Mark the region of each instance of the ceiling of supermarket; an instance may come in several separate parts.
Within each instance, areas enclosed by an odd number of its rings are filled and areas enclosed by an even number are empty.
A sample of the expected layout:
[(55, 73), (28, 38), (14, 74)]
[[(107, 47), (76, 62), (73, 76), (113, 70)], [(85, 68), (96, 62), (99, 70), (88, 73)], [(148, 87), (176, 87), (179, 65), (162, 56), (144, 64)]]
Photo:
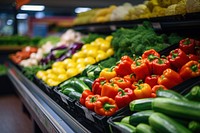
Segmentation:
[[(88, 7), (92, 8), (103, 7), (107, 7), (107, 6), (115, 4), (116, 5), (120, 5), (126, 2), (128, 2), (132, 4), (138, 4), (143, 2), (145, 0), (29, 0), (31, 1), (27, 4), (40, 4), (45, 5), (45, 12), (46, 14), (55, 15), (71, 15), (69, 16), (75, 15), (74, 10), (77, 7)], [(16, 1), (14, 0), (0, 0), (0, 13), (12, 13), (12, 3)], [(19, 12), (21, 12), (20, 10)]]

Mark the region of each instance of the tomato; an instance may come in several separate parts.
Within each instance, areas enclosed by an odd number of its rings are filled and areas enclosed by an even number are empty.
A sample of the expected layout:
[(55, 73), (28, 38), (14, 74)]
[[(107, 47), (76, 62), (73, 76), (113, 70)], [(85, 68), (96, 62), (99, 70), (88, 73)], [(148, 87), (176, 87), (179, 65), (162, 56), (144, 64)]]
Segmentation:
[(87, 54), (87, 56), (90, 56), (95, 58), (97, 54), (97, 49), (96, 48), (94, 49), (88, 49)]
[(103, 41), (100, 46), (100, 49), (104, 51), (107, 51), (111, 46), (109, 42), (107, 41)]
[(52, 73), (53, 73), (52, 69), (47, 69), (46, 72), (47, 74)]
[(52, 64), (52, 67), (60, 67), (65, 68), (65, 64), (63, 62), (59, 61), (60, 62), (56, 62)]
[(52, 70), (55, 74), (59, 74), (66, 73), (65, 69), (61, 67), (53, 67)]
[(84, 64), (87, 65), (96, 63), (96, 60), (92, 57), (88, 56), (90, 57), (86, 57), (84, 60)]
[(71, 68), (76, 67), (77, 63), (73, 61), (73, 62), (70, 63), (66, 65), (66, 67), (67, 69)]
[(36, 77), (40, 79), (42, 79), (43, 76), (46, 76), (46, 71), (43, 71), (41, 70), (37, 72)]
[(105, 40), (109, 42), (111, 42), (113, 38), (113, 36), (109, 35), (111, 36), (107, 36)]
[(79, 72), (77, 68), (69, 68), (66, 73), (67, 74), (67, 78), (68, 76), (69, 78), (77, 75)]
[(48, 85), (51, 86), (57, 86), (60, 82), (56, 80), (50, 79), (48, 79), (47, 82)]
[(66, 73), (64, 74), (59, 74), (58, 76), (58, 80), (61, 82), (67, 80), (67, 76)]
[(114, 52), (113, 48), (109, 48), (106, 52), (107, 56), (109, 57), (113, 55), (114, 53)]
[(107, 54), (104, 52), (99, 52), (96, 57), (96, 61), (98, 62), (107, 58)]
[(84, 70), (86, 66), (84, 65), (86, 64), (81, 63), (80, 64), (76, 64), (78, 65), (76, 66), (80, 74), (83, 70)]
[(73, 60), (69, 58), (66, 59), (62, 62), (66, 65), (72, 62), (73, 62)]
[(47, 76), (48, 79), (57, 79), (57, 75), (53, 73), (49, 73)]
[(76, 60), (77, 65), (80, 64), (84, 64), (84, 58), (80, 58)]
[(73, 54), (72, 56), (72, 60), (76, 61), (76, 60), (80, 58), (84, 58), (85, 57), (85, 53), (83, 51), (79, 51), (79, 52)]

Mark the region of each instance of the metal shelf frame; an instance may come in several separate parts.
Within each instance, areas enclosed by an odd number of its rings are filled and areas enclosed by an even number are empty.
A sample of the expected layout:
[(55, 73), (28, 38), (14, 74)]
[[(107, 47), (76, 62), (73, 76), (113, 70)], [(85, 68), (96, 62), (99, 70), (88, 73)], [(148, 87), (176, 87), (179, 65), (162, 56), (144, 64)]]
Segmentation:
[(48, 96), (37, 86), (31, 81), (24, 76), (12, 63), (8, 62), (6, 64), (8, 67), (8, 76), (16, 88), (16, 90), (22, 101), (30, 113), (33, 118), (36, 122), (42, 131), (42, 132), (55, 133), (66, 133), (64, 132), (71, 133), (76, 133), (74, 132), (81, 133), (90, 133), (90, 131), (81, 124), (73, 117), (67, 112)]

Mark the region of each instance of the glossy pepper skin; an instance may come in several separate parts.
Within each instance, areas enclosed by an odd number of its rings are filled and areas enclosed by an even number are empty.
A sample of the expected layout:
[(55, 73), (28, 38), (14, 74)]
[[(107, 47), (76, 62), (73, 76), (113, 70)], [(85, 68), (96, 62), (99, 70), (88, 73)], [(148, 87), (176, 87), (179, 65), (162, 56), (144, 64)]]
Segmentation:
[(110, 82), (116, 84), (121, 88), (123, 89), (128, 88), (132, 87), (131, 86), (131, 82), (128, 80), (121, 77), (115, 77), (111, 79), (110, 78)]
[(140, 59), (136, 60), (136, 61), (132, 63), (131, 68), (132, 72), (136, 75), (136, 79), (138, 80), (142, 79), (143, 80), (146, 76), (150, 75), (150, 73), (147, 65), (144, 60)]
[(160, 54), (156, 51), (153, 49), (149, 49), (151, 50), (146, 50), (142, 55), (142, 59), (144, 59), (149, 69), (150, 74), (151, 74), (153, 67), (152, 69), (152, 64), (153, 60), (157, 59), (155, 58), (160, 58)]
[(86, 96), (93, 95), (94, 95), (93, 92), (92, 92), (89, 90), (84, 90), (82, 93), (81, 97), (80, 98), (80, 103), (85, 106), (85, 99), (88, 97)]
[(104, 84), (108, 82), (106, 78), (104, 77), (100, 77), (96, 79), (95, 79), (92, 85), (92, 91), (94, 94), (98, 94), (101, 95), (102, 87)]
[(162, 58), (158, 58), (156, 59), (152, 62), (153, 74), (158, 75), (162, 75), (163, 71), (168, 68), (170, 68), (170, 62), (166, 59)]
[(156, 91), (162, 89), (163, 90), (167, 90), (167, 88), (163, 85), (156, 85), (152, 87), (152, 93), (156, 93)]
[(148, 75), (150, 76), (146, 76), (145, 81), (145, 83), (149, 84), (152, 88), (154, 86), (157, 85), (157, 83), (159, 75)]
[(151, 97), (152, 90), (151, 89), (150, 85), (147, 84), (147, 83), (144, 83), (136, 85), (137, 86), (135, 90), (134, 89), (134, 93), (137, 99), (143, 98), (147, 98)]
[(200, 56), (195, 55), (193, 54), (189, 54), (188, 56), (190, 60), (197, 61), (199, 62), (200, 60)]
[(124, 79), (128, 80), (132, 83), (136, 81), (136, 77), (134, 73), (124, 76)]
[(115, 66), (114, 70), (117, 74), (118, 76), (123, 77), (124, 76), (132, 73), (131, 66), (131, 65), (133, 62), (133, 60), (128, 56), (122, 56), (118, 64)]
[(195, 40), (190, 38), (186, 38), (182, 40), (179, 42), (179, 48), (187, 54), (194, 54), (195, 52)]
[(183, 81), (180, 75), (175, 71), (169, 68), (165, 70), (164, 70), (162, 75), (158, 78), (158, 83), (159, 85), (163, 85), (167, 88), (170, 89), (175, 86), (179, 84)]
[(131, 101), (135, 99), (135, 95), (132, 89), (128, 88), (123, 89), (125, 90), (121, 89), (120, 90), (119, 88), (118, 93), (115, 97), (115, 101), (118, 107), (118, 108), (122, 108), (128, 105)]
[(106, 96), (111, 98), (114, 99), (118, 92), (119, 86), (117, 84), (111, 83), (105, 83), (102, 88), (101, 95), (102, 96)]
[(180, 49), (178, 48), (176, 49), (171, 51), (167, 58), (168, 58), (169, 61), (171, 65), (177, 69), (179, 69), (185, 64), (189, 61), (190, 61), (189, 57)]
[(112, 69), (114, 68), (105, 68), (100, 72), (99, 77), (105, 77), (108, 81), (112, 78), (117, 76), (117, 73)]
[(99, 98), (98, 99), (94, 107), (94, 111), (98, 114), (104, 116), (110, 116), (114, 114), (115, 114), (118, 109), (117, 105), (113, 99), (106, 96), (103, 96)]
[(85, 105), (88, 109), (93, 110), (94, 110), (94, 107), (97, 101), (100, 96), (101, 95), (91, 95), (87, 96), (87, 98), (85, 100)]
[(200, 76), (200, 63), (196, 61), (189, 61), (189, 62), (182, 66), (183, 67), (179, 70), (181, 71), (179, 72), (181, 77), (185, 80), (196, 77)]

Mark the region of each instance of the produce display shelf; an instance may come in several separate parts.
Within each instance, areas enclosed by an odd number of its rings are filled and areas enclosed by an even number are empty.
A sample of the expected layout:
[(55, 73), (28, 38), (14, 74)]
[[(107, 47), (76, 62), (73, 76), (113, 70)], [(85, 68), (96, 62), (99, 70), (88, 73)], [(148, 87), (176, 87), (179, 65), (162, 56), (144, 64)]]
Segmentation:
[(23, 103), (28, 110), (35, 121), (43, 132), (53, 133), (57, 132), (61, 133), (59, 132), (66, 133), (64, 132), (71, 133), (77, 132), (82, 133), (90, 133), (90, 131), (86, 128), (67, 112), (48, 96), (39, 88), (31, 81), (26, 78), (12, 63), (8, 62), (5, 63), (8, 67), (8, 76), (16, 88), (17, 92)]
[(107, 33), (107, 34), (111, 33), (117, 29), (122, 27), (127, 28), (133, 28), (134, 26), (141, 25), (144, 21), (148, 21), (151, 22), (152, 25), (155, 30), (167, 32), (165, 31), (189, 30), (194, 31), (199, 30), (200, 24), (200, 12), (195, 12), (197, 13), (188, 13), (184, 15), (178, 15), (166, 16), (150, 18), (141, 19), (122, 21), (116, 21), (97, 23), (92, 23), (88, 24), (76, 25), (73, 27), (73, 29), (81, 32), (89, 33), (93, 32), (98, 33), (103, 33), (103, 34)]

